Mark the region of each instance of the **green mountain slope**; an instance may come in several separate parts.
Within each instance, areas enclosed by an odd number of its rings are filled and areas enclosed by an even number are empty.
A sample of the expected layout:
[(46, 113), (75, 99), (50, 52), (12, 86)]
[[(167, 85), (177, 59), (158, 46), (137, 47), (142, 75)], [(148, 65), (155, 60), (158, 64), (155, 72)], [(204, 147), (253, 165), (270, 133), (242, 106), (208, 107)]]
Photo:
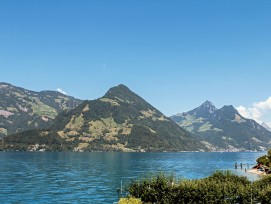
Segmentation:
[(255, 150), (265, 150), (271, 146), (271, 133), (263, 127), (253, 120), (247, 119), (241, 116), (236, 109), (232, 106), (225, 106), (218, 110), (211, 102), (207, 101), (199, 107), (191, 111), (180, 114), (175, 115), (170, 118), (182, 127), (194, 134), (198, 136), (198, 138), (212, 150), (226, 150), (230, 151)]
[[(85, 101), (74, 109), (62, 112), (56, 118), (51, 128), (50, 135), (58, 135), (61, 137), (62, 147), (76, 151), (182, 151), (205, 150), (205, 146), (196, 139), (189, 133), (168, 118), (136, 94), (131, 91), (124, 85), (120, 85), (110, 89), (103, 97), (96, 100)], [(13, 136), (5, 138), (5, 142), (12, 141)], [(39, 136), (42, 134), (39, 131)]]
[(47, 127), (54, 118), (62, 111), (71, 109), (75, 107), (81, 103), (81, 100), (65, 95), (55, 91), (48, 91), (36, 92), (28, 90), (5, 83), (0, 83), (0, 138), (8, 135), (32, 129), (43, 128)]

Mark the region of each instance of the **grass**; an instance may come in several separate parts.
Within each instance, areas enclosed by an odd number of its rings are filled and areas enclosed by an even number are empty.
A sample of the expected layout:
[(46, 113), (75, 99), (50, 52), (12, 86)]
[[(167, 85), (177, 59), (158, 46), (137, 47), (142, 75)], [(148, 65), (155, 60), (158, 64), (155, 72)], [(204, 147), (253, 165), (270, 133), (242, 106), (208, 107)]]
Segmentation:
[(122, 130), (122, 134), (124, 134), (129, 135), (131, 132), (132, 125), (127, 124), (127, 120), (125, 123), (121, 124), (117, 124), (113, 117), (103, 118), (101, 120), (91, 121), (89, 124), (89, 130), (93, 136), (100, 136), (104, 134), (108, 136), (114, 137), (114, 136), (118, 135), (119, 130), (123, 129)]
[(39, 101), (37, 101), (37, 103), (30, 102), (31, 108), (32, 106), (33, 113), (38, 115), (41, 116), (45, 116), (49, 118), (54, 119), (57, 115), (57, 111), (53, 108)]
[(198, 131), (201, 132), (202, 132), (206, 131), (211, 130), (212, 126), (208, 121), (207, 123), (205, 123), (200, 127)]
[(103, 102), (108, 102), (113, 106), (120, 106), (120, 104), (115, 100), (107, 98), (100, 98), (99, 100)]
[(80, 130), (84, 123), (84, 119), (82, 114), (81, 113), (79, 117), (76, 117), (74, 114), (68, 124), (65, 126), (65, 129), (71, 129)]

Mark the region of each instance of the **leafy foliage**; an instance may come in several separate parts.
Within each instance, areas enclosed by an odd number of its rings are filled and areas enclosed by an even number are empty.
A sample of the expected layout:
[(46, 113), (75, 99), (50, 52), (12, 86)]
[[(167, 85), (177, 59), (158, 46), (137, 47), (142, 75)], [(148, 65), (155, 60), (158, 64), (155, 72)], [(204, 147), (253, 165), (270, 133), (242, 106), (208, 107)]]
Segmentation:
[(257, 163), (262, 164), (268, 167), (271, 167), (271, 149), (269, 150), (267, 155), (264, 155), (260, 157), (257, 159)]
[(142, 204), (141, 200), (140, 199), (132, 198), (121, 198), (118, 203), (119, 204)]
[(182, 204), (193, 203), (206, 203), (210, 204), (229, 203), (241, 203), (245, 204), (257, 202), (258, 203), (271, 203), (271, 177), (269, 176), (254, 182), (249, 182), (246, 177), (240, 177), (229, 172), (230, 171), (221, 172), (223, 171), (218, 171), (206, 178), (195, 180), (187, 180), (183, 179), (179, 180), (172, 175), (168, 176), (162, 173), (158, 175), (135, 181), (129, 184), (127, 190), (130, 196), (141, 199), (145, 203), (158, 203), (162, 204), (171, 203), (178, 203)]
[[(74, 141), (69, 143), (64, 140), (60, 137), (59, 137), (57, 133), (48, 131), (49, 130), (28, 130), (30, 131), (25, 131), (21, 133), (16, 133), (18, 134), (8, 136), (3, 138), (2, 143), (0, 143), (0, 151), (6, 150), (13, 151), (29, 151), (34, 149), (36, 151), (43, 149), (47, 151), (68, 151), (73, 150), (74, 146), (78, 145), (78, 142)], [(35, 149), (34, 146), (37, 145)]]

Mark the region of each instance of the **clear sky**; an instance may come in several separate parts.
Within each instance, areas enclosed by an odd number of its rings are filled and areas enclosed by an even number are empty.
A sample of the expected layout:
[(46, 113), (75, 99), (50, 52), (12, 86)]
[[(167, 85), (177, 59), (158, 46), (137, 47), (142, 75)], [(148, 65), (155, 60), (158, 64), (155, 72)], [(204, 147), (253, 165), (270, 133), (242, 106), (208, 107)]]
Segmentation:
[[(219, 108), (227, 103), (243, 109), (244, 114), (254, 114), (253, 110), (260, 102), (267, 103), (264, 114), (266, 121), (269, 116), (266, 111), (271, 111), (271, 101), (266, 100), (271, 96), (270, 88), (271, 64), (271, 0), (265, 0), (203, 0), (66, 0), (0, 0), (0, 81), (37, 91), (62, 89), (70, 95), (83, 99), (94, 99), (103, 95), (110, 87), (120, 84), (126, 85), (168, 116), (193, 109), (208, 99)], [(271, 123), (271, 117), (266, 122)]]

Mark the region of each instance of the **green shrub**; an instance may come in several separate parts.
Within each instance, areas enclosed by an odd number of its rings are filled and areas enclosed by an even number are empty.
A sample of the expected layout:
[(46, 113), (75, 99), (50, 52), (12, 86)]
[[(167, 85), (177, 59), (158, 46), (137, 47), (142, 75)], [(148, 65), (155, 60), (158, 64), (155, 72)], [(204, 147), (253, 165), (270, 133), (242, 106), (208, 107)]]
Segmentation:
[(119, 204), (142, 204), (141, 200), (139, 199), (134, 198), (130, 197), (132, 198), (121, 198), (118, 203)]
[(178, 203), (182, 204), (191, 203), (206, 203), (210, 204), (229, 203), (240, 203), (244, 204), (253, 202), (262, 203), (271, 203), (271, 177), (267, 176), (259, 180), (252, 183), (245, 177), (238, 176), (228, 171), (218, 171), (206, 178), (195, 180), (188, 180), (182, 179), (178, 181), (175, 176), (168, 176), (164, 174), (160, 174), (136, 181), (133, 181), (128, 188), (129, 195), (133, 197), (141, 199), (145, 203), (158, 203), (162, 204), (173, 203)]

